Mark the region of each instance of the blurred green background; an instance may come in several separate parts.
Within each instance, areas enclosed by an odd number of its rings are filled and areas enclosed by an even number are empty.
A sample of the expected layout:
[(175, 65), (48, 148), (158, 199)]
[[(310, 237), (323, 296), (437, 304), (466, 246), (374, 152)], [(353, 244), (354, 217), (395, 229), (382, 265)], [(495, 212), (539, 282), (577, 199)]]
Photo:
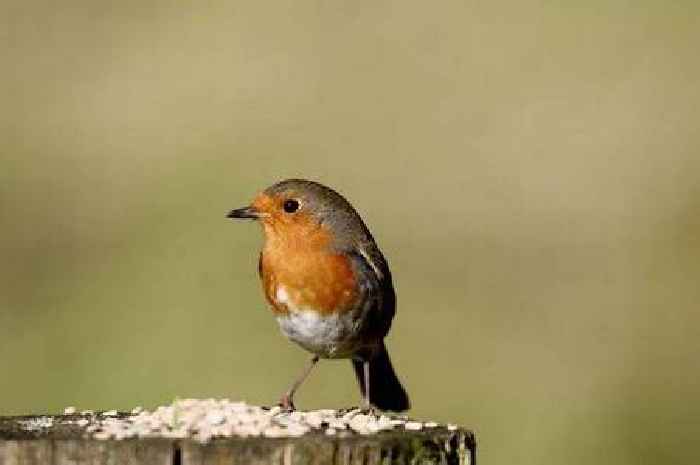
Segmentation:
[[(398, 314), (388, 342), (394, 361), (413, 398), (413, 416), (459, 423), (477, 430), (482, 463), (583, 464), (697, 463), (700, 428), (700, 316), (698, 312), (700, 264), (700, 6), (695, 2), (418, 2), (380, 1), (82, 2), (1, 2), (0, 21), (0, 414), (61, 411), (66, 405), (97, 409), (149, 407), (180, 397), (229, 397), (265, 404), (275, 401), (308, 356), (282, 338), (263, 300), (255, 268), (262, 235), (256, 225), (233, 223), (223, 216), (271, 183), (294, 175), (319, 180), (345, 193), (364, 217), (392, 265), (398, 296)], [(356, 406), (360, 397), (348, 362), (326, 362), (313, 375), (297, 399), (301, 408)]]

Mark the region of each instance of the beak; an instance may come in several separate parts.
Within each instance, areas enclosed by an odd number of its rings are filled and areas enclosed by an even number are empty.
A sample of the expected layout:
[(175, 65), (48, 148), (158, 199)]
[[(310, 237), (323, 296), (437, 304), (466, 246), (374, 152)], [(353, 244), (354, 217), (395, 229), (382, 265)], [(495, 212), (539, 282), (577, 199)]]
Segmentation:
[(240, 219), (256, 219), (261, 218), (262, 214), (252, 206), (248, 206), (242, 208), (231, 210), (226, 216), (227, 218)]

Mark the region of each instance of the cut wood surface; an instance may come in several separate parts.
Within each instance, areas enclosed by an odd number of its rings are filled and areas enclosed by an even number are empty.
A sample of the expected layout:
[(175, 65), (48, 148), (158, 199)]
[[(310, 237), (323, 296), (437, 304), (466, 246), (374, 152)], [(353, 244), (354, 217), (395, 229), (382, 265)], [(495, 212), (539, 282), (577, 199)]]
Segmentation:
[(134, 464), (139, 465), (280, 464), (288, 465), (325, 464), (407, 464), (475, 464), (476, 442), (472, 432), (461, 428), (411, 420), (404, 417), (366, 414), (357, 410), (323, 410), (307, 412), (287, 412), (225, 401), (206, 401), (186, 400), (151, 412), (138, 410), (132, 413), (105, 412), (99, 413), (87, 412), (56, 415), (0, 417), (0, 465)]

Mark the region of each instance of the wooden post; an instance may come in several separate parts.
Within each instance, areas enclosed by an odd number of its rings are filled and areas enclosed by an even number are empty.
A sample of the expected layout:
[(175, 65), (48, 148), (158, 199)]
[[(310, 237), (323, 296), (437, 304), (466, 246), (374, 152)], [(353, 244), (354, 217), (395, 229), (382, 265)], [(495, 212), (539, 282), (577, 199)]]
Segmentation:
[[(414, 430), (400, 428), (368, 434), (359, 434), (350, 430), (338, 434), (328, 435), (321, 429), (314, 429), (298, 437), (218, 437), (202, 442), (189, 438), (175, 438), (159, 437), (116, 439), (98, 439), (88, 432), (88, 426), (96, 415), (74, 415), (0, 417), (0, 465), (96, 465), (100, 464), (131, 465), (208, 465), (223, 464), (248, 465), (269, 464), (292, 465), (391, 465), (396, 464), (475, 465), (476, 444), (474, 435), (468, 430), (439, 426)], [(128, 419), (131, 414), (118, 414), (116, 417)]]

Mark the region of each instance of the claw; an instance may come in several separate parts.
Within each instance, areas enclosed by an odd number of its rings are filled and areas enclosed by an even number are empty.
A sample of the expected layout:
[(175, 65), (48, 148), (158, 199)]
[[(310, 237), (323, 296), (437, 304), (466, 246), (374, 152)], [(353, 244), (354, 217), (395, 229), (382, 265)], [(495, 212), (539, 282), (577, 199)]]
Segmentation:
[(280, 400), (278, 404), (282, 409), (283, 410), (289, 412), (296, 410), (291, 396), (287, 393), (285, 393)]
[(381, 412), (378, 408), (373, 405), (363, 405), (360, 412), (366, 415), (379, 416)]

